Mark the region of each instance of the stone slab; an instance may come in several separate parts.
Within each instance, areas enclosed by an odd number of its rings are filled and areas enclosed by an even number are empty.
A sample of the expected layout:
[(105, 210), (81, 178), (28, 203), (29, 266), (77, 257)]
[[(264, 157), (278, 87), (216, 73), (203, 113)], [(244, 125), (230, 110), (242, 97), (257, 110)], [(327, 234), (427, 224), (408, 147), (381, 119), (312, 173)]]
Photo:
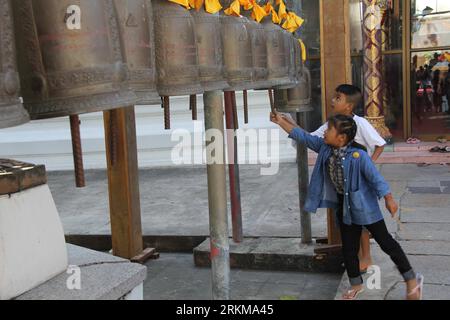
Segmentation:
[(50, 280), (38, 287), (25, 293), (17, 298), (17, 300), (117, 300), (124, 297), (144, 282), (147, 272), (147, 268), (139, 264), (132, 263), (127, 260), (115, 257), (109, 254), (94, 251), (72, 245), (68, 245), (69, 263), (70, 265), (69, 270), (74, 270), (73, 266), (79, 267), (81, 279), (81, 290), (68, 289), (67, 282), (70, 276), (74, 274), (63, 273)]

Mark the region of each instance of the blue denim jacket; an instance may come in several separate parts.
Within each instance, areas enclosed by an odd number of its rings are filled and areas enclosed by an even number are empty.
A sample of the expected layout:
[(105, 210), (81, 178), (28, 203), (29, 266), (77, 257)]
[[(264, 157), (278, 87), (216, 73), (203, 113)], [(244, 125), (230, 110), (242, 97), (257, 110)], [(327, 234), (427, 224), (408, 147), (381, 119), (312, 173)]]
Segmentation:
[[(346, 151), (346, 155), (343, 159), (344, 175), (344, 201), (343, 220), (345, 224), (369, 225), (382, 220), (383, 216), (379, 205), (378, 200), (390, 193), (390, 187), (377, 169), (368, 154), (364, 151), (355, 147), (349, 146)], [(294, 128), (288, 137), (295, 140), (299, 143), (305, 143), (308, 148), (318, 153), (318, 157), (312, 174), (304, 209), (309, 212), (314, 213), (320, 208), (329, 208), (336, 209), (338, 205), (337, 193), (331, 181), (327, 168), (327, 163), (332, 151), (330, 146), (325, 143), (323, 139), (312, 135), (299, 128)]]

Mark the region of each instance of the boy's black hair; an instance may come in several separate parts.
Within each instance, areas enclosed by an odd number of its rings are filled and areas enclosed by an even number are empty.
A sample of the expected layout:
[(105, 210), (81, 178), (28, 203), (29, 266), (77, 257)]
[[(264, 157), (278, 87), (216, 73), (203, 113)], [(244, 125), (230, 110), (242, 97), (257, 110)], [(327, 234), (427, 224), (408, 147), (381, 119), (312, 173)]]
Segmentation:
[(338, 114), (337, 115), (331, 116), (328, 120), (329, 125), (335, 128), (338, 134), (346, 135), (348, 144), (349, 142), (351, 146), (361, 149), (367, 152), (367, 148), (360, 144), (354, 141), (357, 131), (357, 125), (354, 118), (346, 115)]
[(356, 86), (347, 84), (342, 84), (337, 87), (335, 91), (338, 93), (344, 94), (347, 98), (347, 102), (351, 103), (353, 106), (353, 108), (357, 108), (362, 101), (362, 93), (360, 88)]

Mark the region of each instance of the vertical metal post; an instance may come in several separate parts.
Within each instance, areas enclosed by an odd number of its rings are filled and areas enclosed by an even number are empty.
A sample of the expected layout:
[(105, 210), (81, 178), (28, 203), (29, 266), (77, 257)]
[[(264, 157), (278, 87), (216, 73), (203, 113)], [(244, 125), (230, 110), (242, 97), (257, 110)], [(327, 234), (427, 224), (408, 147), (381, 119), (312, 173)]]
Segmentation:
[[(204, 92), (204, 106), (207, 155), (208, 194), (209, 206), (210, 233), (212, 280), (212, 291), (214, 300), (229, 300), (230, 270), (229, 245), (228, 232), (227, 205), (226, 182), (225, 156), (223, 152), (217, 163), (208, 149), (213, 143), (217, 146), (222, 147), (222, 150), (216, 150), (213, 152), (217, 158), (217, 153), (223, 151), (225, 147), (224, 140), (224, 113), (222, 95), (220, 91)], [(215, 136), (213, 139), (210, 135), (214, 133), (221, 133), (221, 137)]]
[(275, 108), (274, 101), (273, 90), (271, 89), (268, 90), (269, 99), (270, 103), (271, 111), (273, 113), (275, 112)]
[(245, 90), (243, 92), (244, 113), (244, 123), (247, 124), (249, 123), (248, 103), (248, 92), (249, 91)]
[(164, 116), (164, 120), (165, 130), (170, 130), (171, 128), (170, 109), (170, 97), (164, 95), (163, 100)]
[(196, 121), (198, 119), (197, 102), (197, 96), (195, 95), (191, 95), (190, 98), (190, 109), (192, 112), (192, 120)]
[[(304, 208), (307, 192), (309, 179), (308, 156), (308, 151), (306, 145), (302, 143), (303, 144), (297, 144), (297, 157), (298, 173), (299, 195), (300, 212), (301, 232), (301, 242), (304, 244), (308, 244), (312, 242), (311, 219), (310, 213), (305, 211)], [(297, 112), (297, 122), (301, 128), (306, 128), (306, 112)]]
[(238, 152), (237, 139), (234, 120), (235, 117), (234, 112), (237, 110), (234, 110), (232, 101), (233, 97), (231, 91), (227, 91), (224, 93), (225, 97), (225, 112), (227, 135), (228, 157), (229, 184), (230, 192), (231, 211), (232, 221), (233, 242), (239, 243), (243, 241), (243, 231), (242, 218), (241, 201), (240, 182), (238, 158)]
[(77, 188), (81, 188), (85, 187), (85, 179), (83, 161), (82, 147), (80, 129), (80, 121), (78, 115), (71, 115), (70, 118), (70, 123), (72, 140), (72, 144), (74, 164), (75, 175), (76, 185)]

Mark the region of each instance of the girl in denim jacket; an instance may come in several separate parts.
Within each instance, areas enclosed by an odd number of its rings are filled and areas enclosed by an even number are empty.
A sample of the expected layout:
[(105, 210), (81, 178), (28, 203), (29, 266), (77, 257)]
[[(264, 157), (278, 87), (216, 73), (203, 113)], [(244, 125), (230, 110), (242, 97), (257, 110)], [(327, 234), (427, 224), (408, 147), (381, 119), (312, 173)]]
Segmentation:
[(358, 127), (352, 118), (344, 115), (337, 115), (330, 118), (328, 122), (328, 127), (323, 138), (313, 136), (302, 129), (295, 126), (280, 113), (271, 113), (271, 121), (276, 123), (288, 133), (290, 138), (300, 143), (305, 143), (307, 147), (318, 153), (318, 157), (313, 171), (304, 210), (314, 213), (320, 208), (330, 208), (335, 209), (341, 232), (343, 256), (348, 276), (350, 281), (351, 289), (343, 295), (343, 299), (354, 300), (363, 290), (363, 280), (360, 273), (359, 266), (358, 252), (360, 247), (360, 238), (363, 225), (369, 230), (383, 251), (389, 255), (399, 270), (406, 283), (407, 289), (407, 300), (422, 299), (423, 276), (414, 272), (404, 252), (388, 231), (379, 206), (378, 200), (384, 197), (387, 208), (393, 217), (397, 214), (398, 206), (392, 196), (389, 186), (376, 168), (373, 162), (362, 146), (353, 141)]

